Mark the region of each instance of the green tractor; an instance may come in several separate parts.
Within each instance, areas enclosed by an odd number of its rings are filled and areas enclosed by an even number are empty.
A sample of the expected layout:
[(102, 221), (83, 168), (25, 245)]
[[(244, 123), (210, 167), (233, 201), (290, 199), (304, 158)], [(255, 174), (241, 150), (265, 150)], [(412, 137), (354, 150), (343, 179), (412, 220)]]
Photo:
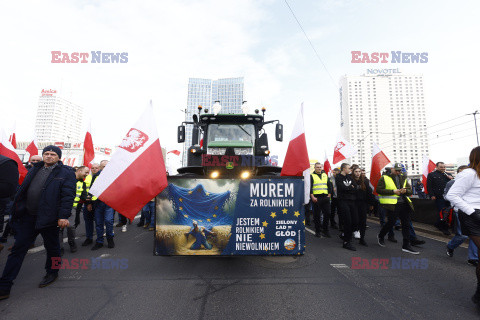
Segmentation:
[(257, 108), (254, 114), (221, 114), (209, 113), (207, 108), (202, 112), (203, 107), (198, 106), (198, 115), (194, 113), (192, 122), (184, 122), (178, 128), (178, 143), (185, 143), (186, 125), (193, 125), (192, 134), (192, 145), (188, 148), (187, 165), (178, 169), (179, 176), (192, 176), (214, 178), (236, 178), (247, 179), (251, 177), (274, 176), (280, 176), (281, 167), (275, 166), (270, 163), (270, 152), (268, 144), (268, 138), (263, 126), (276, 122), (275, 135), (276, 141), (283, 141), (283, 125), (277, 120), (264, 121), (264, 117), (266, 109), (262, 107), (262, 115)]

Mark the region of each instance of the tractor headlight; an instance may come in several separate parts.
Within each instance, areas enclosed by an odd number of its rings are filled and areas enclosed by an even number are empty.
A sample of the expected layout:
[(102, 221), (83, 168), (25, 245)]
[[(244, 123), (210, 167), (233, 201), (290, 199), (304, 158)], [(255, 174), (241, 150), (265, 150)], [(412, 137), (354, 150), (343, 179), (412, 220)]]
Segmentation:
[(253, 148), (234, 148), (234, 151), (235, 155), (253, 155)]
[(250, 177), (251, 173), (250, 171), (243, 171), (240, 176), (242, 180), (243, 179), (248, 179)]
[(214, 155), (225, 155), (226, 151), (226, 148), (207, 148), (207, 154)]

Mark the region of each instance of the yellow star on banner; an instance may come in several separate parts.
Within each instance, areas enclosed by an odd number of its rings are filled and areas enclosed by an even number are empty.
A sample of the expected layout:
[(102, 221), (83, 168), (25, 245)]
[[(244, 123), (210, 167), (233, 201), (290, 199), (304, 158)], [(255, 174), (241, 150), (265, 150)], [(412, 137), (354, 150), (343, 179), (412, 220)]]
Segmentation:
[(208, 192), (206, 192), (207, 197), (210, 193)]
[(269, 215), (273, 218), (277, 217), (276, 216), (276, 213), (275, 212), (271, 212), (271, 215)]
[(183, 216), (186, 218), (188, 218), (188, 215), (186, 214)]
[(265, 239), (265, 234), (262, 233), (259, 235), (260, 239)]
[(218, 206), (215, 206), (214, 209), (217, 210), (218, 210)]
[(200, 222), (204, 222), (202, 220), (198, 220)]
[(178, 199), (180, 200), (178, 201), (183, 202), (183, 199), (181, 198)]
[(179, 210), (183, 210), (183, 207), (179, 207)]
[(267, 227), (268, 225), (269, 224), (265, 221), (261, 223), (264, 225), (262, 226)]
[(218, 216), (215, 214), (213, 214), (213, 217), (216, 218)]
[(300, 215), (299, 211), (295, 211), (294, 216), (297, 217)]
[(305, 225), (305, 220), (303, 220), (303, 224)]
[(207, 222), (211, 222), (211, 219), (207, 219)]
[(188, 194), (192, 194), (194, 192), (192, 191), (188, 191)]
[(289, 211), (285, 208), (282, 210), (283, 214), (285, 214)]

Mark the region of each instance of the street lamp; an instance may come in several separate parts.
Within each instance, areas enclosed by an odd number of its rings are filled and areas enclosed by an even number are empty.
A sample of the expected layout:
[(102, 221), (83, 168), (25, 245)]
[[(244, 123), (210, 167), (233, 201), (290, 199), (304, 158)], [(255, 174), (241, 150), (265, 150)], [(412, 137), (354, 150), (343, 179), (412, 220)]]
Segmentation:
[(477, 114), (480, 112), (477, 110), (474, 112), (466, 115), (473, 115), (474, 117), (475, 126), (476, 132), (477, 146), (479, 146), (480, 145), (479, 141), (478, 132), (476, 120), (476, 114)]

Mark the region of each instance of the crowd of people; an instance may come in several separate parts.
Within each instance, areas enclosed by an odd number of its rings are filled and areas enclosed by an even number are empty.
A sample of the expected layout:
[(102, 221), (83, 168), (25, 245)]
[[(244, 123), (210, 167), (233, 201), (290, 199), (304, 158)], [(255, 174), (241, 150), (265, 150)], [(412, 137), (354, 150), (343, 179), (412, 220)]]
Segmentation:
[[(36, 237), (41, 234), (46, 252), (45, 275), (38, 287), (46, 287), (58, 278), (58, 269), (52, 267), (52, 258), (58, 258), (64, 254), (63, 241), (66, 234), (71, 253), (77, 252), (76, 230), (81, 223), (82, 214), (85, 227), (85, 239), (81, 245), (85, 247), (92, 245), (91, 250), (98, 250), (104, 247), (104, 237), (108, 248), (114, 248), (114, 209), (88, 192), (90, 188), (109, 161), (104, 160), (90, 168), (83, 166), (72, 168), (61, 163), (62, 150), (52, 145), (44, 148), (41, 156), (32, 156), (27, 166), (29, 170), (22, 184), (18, 186), (18, 164), (9, 158), (0, 155), (0, 233), (4, 228), (4, 213), (8, 213), (10, 218), (0, 239), (4, 243), (9, 235), (13, 235), (15, 239), (0, 279), (0, 300), (8, 298), (27, 252), (34, 244)], [(367, 217), (370, 213), (378, 216), (382, 227), (376, 238), (379, 246), (386, 247), (385, 237), (390, 243), (397, 243), (394, 230), (402, 230), (402, 251), (411, 254), (419, 254), (415, 247), (426, 242), (417, 238), (411, 219), (414, 208), (411, 198), (412, 189), (402, 164), (398, 163), (386, 169), (374, 189), (364, 171), (357, 165), (343, 164), (333, 170), (332, 178), (325, 174), (322, 163), (316, 163), (311, 177), (310, 202), (306, 207), (306, 224), (310, 226), (310, 214), (312, 210), (316, 237), (331, 237), (330, 229), (339, 229), (342, 247), (356, 252), (355, 241), (361, 246), (369, 247), (365, 237), (367, 229)], [(446, 255), (452, 257), (456, 248), (469, 238), (468, 262), (476, 267), (477, 289), (472, 299), (476, 303), (480, 303), (480, 266), (478, 262), (478, 247), (480, 243), (480, 146), (471, 151), (468, 166), (460, 166), (456, 178), (446, 173), (443, 162), (436, 163), (436, 170), (428, 174), (427, 190), (439, 213), (435, 226), (447, 235), (450, 226), (456, 234), (446, 246)], [(151, 231), (155, 230), (155, 203), (153, 199), (142, 208), (139, 226)], [(118, 212), (119, 221), (117, 225), (124, 233), (132, 222)], [(0, 242), (0, 252), (4, 248)], [(94, 242), (94, 229), (97, 237)], [(338, 224), (334, 218), (338, 215)]]
[[(417, 238), (411, 218), (415, 209), (411, 199), (412, 189), (402, 163), (395, 163), (393, 167), (387, 167), (378, 182), (375, 190), (365, 175), (365, 171), (357, 165), (342, 163), (340, 167), (333, 169), (331, 178), (326, 174), (321, 163), (316, 163), (311, 177), (310, 202), (306, 207), (306, 224), (311, 226), (310, 217), (312, 211), (316, 237), (332, 237), (328, 228), (339, 229), (344, 249), (357, 251), (352, 239), (358, 239), (358, 244), (367, 247), (368, 245), (365, 239), (367, 214), (373, 214), (379, 217), (382, 230), (376, 235), (378, 246), (386, 247), (385, 236), (389, 242), (397, 243), (394, 230), (402, 230), (402, 251), (411, 254), (420, 254), (415, 248), (426, 242)], [(480, 243), (480, 147), (476, 147), (470, 153), (469, 164), (458, 167), (456, 179), (446, 171), (444, 162), (437, 162), (435, 170), (427, 175), (427, 195), (423, 194), (418, 197), (424, 199), (430, 198), (434, 202), (438, 214), (435, 226), (446, 235), (450, 235), (450, 227), (454, 230), (455, 235), (446, 245), (446, 256), (452, 257), (456, 248), (470, 237), (467, 263), (476, 267), (477, 289), (472, 299), (476, 303), (480, 303), (480, 266), (478, 262), (478, 247)], [(336, 213), (338, 217), (338, 225), (335, 220)]]
[[(22, 184), (18, 186), (19, 171), (17, 163), (9, 158), (0, 155), (0, 234), (0, 253), (4, 248), (4, 244), (11, 235), (15, 240), (14, 244), (9, 248), (10, 252), (0, 279), (0, 300), (8, 298), (14, 281), (18, 274), (28, 250), (33, 247), (37, 236), (41, 234), (46, 252), (45, 275), (39, 285), (40, 288), (46, 287), (55, 281), (58, 276), (58, 268), (52, 268), (52, 260), (60, 257), (66, 253), (63, 245), (65, 236), (72, 254), (78, 250), (76, 242), (76, 230), (81, 223), (82, 214), (86, 238), (81, 245), (86, 247), (91, 245), (91, 250), (98, 250), (104, 246), (104, 237), (108, 248), (114, 248), (114, 222), (115, 210), (89, 193), (89, 189), (109, 161), (105, 160), (97, 164), (92, 164), (91, 169), (84, 166), (74, 167), (66, 166), (61, 162), (62, 150), (56, 146), (51, 145), (44, 148), (41, 156), (32, 156), (26, 167), (29, 171)], [(155, 218), (155, 204), (151, 201), (142, 210), (139, 226), (154, 230)], [(119, 222), (116, 226), (121, 227), (123, 232), (127, 232), (127, 225), (132, 222), (118, 212)], [(4, 228), (4, 214), (11, 216)], [(94, 242), (94, 229), (97, 237)]]

